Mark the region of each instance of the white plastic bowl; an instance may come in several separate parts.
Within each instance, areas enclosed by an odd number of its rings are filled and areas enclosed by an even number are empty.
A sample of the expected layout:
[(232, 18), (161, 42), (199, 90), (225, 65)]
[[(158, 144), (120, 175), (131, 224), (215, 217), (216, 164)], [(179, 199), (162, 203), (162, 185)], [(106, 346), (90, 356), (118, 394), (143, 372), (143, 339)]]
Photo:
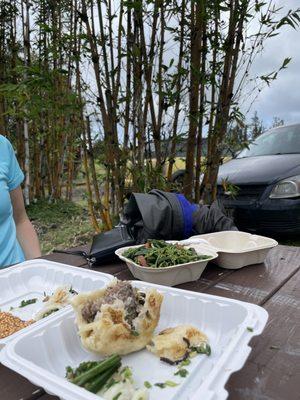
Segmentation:
[[(142, 245), (124, 247), (120, 249), (116, 250), (115, 254), (126, 263), (129, 269), (135, 278), (148, 282), (168, 286), (174, 286), (186, 282), (198, 280), (202, 274), (208, 262), (218, 257), (217, 253), (212, 249), (202, 244), (198, 244), (186, 245), (187, 248), (192, 246), (200, 256), (201, 254), (211, 256), (209, 259), (191, 262), (190, 263), (180, 264), (173, 266), (161, 268), (142, 267), (131, 260), (123, 256), (123, 253), (128, 249), (141, 247)], [(173, 243), (181, 243), (180, 241), (178, 242), (170, 242)]]
[(218, 253), (218, 257), (214, 262), (222, 268), (233, 269), (238, 269), (248, 265), (263, 263), (265, 260), (267, 255), (272, 248), (278, 245), (278, 242), (273, 239), (266, 237), (238, 231), (225, 231), (214, 233), (194, 236), (190, 238), (192, 240), (201, 239), (201, 241), (205, 240), (212, 249)]

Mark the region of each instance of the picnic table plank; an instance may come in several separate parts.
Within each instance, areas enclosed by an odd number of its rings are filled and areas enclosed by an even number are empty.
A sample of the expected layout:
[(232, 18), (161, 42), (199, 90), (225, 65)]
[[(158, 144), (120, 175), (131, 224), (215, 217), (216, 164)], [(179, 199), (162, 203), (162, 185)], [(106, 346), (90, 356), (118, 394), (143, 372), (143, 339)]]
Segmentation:
[[(94, 267), (90, 267), (87, 262), (85, 258), (79, 255), (75, 255), (64, 253), (55, 252), (41, 257), (43, 259), (71, 265), (74, 266), (93, 269), (92, 270), (101, 272), (106, 273), (115, 274), (123, 270), (126, 270), (126, 264), (122, 262), (118, 262), (118, 258), (114, 260), (105, 262), (100, 265)], [(89, 253), (90, 246), (79, 246), (74, 248), (68, 249), (68, 251), (84, 251), (87, 253)]]
[(264, 331), (260, 336), (254, 338), (250, 343), (252, 351), (244, 367), (239, 371), (233, 374), (227, 383), (226, 387), (230, 394), (228, 400), (260, 400), (264, 399), (281, 400), (285, 399), (292, 400), (299, 400), (300, 396), (300, 364), (299, 360), (300, 352), (300, 271), (298, 271), (280, 290), (265, 303), (264, 307), (269, 313), (269, 319)]
[(127, 268), (126, 264), (117, 259), (116, 260), (110, 261), (97, 266), (93, 266), (91, 269), (94, 271), (95, 271), (116, 275), (119, 273), (127, 270)]
[[(50, 395), (49, 394), (46, 394), (42, 395), (42, 396), (37, 399), (39, 400), (60, 400), (59, 397)], [(27, 399), (23, 399), (26, 400), (34, 400), (36, 399), (29, 398)], [(76, 400), (75, 398), (74, 400)]]
[(0, 400), (15, 400), (28, 397), (32, 398), (32, 393), (38, 388), (27, 380), (27, 379), (11, 370), (0, 364)]
[(251, 265), (235, 271), (235, 273), (227, 275), (214, 285), (207, 289), (204, 289), (205, 293), (231, 298), (262, 305), (292, 277), (300, 269), (300, 249), (287, 246), (279, 246), (271, 250), (264, 264)]
[[(47, 255), (44, 255), (40, 258), (44, 259), (70, 265), (79, 267), (82, 266), (87, 266), (87, 264), (86, 260), (82, 257), (77, 255), (73, 255), (64, 253), (55, 252)], [(89, 246), (79, 246), (71, 249), (69, 250), (74, 251), (83, 251), (87, 252), (89, 250)]]

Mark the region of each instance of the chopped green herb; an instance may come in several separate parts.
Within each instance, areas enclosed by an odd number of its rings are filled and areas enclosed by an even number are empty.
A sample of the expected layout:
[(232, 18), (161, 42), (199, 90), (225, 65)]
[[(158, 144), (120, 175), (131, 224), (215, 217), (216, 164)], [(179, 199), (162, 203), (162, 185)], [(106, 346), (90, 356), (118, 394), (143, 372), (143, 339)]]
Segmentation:
[(20, 305), (19, 307), (21, 308), (31, 304), (33, 304), (37, 302), (37, 298), (32, 298), (34, 299), (22, 300)]
[(139, 334), (136, 330), (132, 330), (131, 333), (133, 336), (139, 336)]
[(175, 373), (173, 374), (175, 375), (179, 375), (181, 377), (186, 377), (188, 374), (189, 373), (188, 370), (184, 369), (180, 369)]
[(78, 292), (74, 290), (72, 286), (71, 286), (69, 290), (69, 293), (77, 295), (78, 293)]
[(185, 366), (187, 366), (191, 364), (191, 360), (188, 358), (184, 360), (180, 363), (179, 368)]
[(145, 387), (149, 389), (152, 387), (151, 383), (147, 381), (145, 381), (144, 384)]
[(47, 317), (53, 313), (59, 310), (60, 309), (56, 308), (51, 310), (50, 310), (44, 313), (42, 317), (43, 318)]
[(126, 380), (127, 379), (128, 379), (132, 377), (132, 372), (130, 368), (129, 367), (125, 367), (121, 372)]
[(113, 400), (116, 400), (121, 396), (122, 392), (119, 392), (115, 397), (114, 395)]
[(247, 327), (247, 329), (249, 332), (253, 332), (253, 328), (251, 327)]
[(69, 366), (67, 366), (66, 369), (66, 378), (71, 379), (74, 377), (74, 373), (73, 369)]
[(15, 308), (11, 306), (9, 310), (10, 311), (11, 311)]
[(165, 385), (171, 387), (175, 387), (179, 385), (180, 384), (169, 380), (168, 379), (165, 383)]
[(201, 344), (200, 346), (196, 347), (192, 347), (192, 350), (197, 352), (199, 354), (207, 354), (205, 355), (210, 356), (211, 354), (211, 350), (210, 346), (206, 343)]
[(169, 380), (165, 381), (167, 382), (161, 383), (155, 383), (155, 386), (162, 388), (162, 389), (167, 387), (167, 386), (171, 387), (175, 387), (179, 385), (180, 384)]
[(155, 383), (154, 385), (161, 388), (162, 389), (166, 387), (165, 383)]
[(114, 385), (118, 383), (119, 382), (114, 379), (112, 377), (111, 379), (106, 385), (106, 389), (108, 389)]

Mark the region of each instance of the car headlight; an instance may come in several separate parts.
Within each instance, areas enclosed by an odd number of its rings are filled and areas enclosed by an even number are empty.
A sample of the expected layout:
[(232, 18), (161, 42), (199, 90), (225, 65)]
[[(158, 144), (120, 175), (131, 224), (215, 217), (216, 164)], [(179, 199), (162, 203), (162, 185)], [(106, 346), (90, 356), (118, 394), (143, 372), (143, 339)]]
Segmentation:
[(289, 198), (300, 197), (300, 175), (297, 175), (283, 180), (276, 184), (276, 185), (273, 189), (269, 197), (274, 199), (277, 198), (277, 199), (282, 198)]

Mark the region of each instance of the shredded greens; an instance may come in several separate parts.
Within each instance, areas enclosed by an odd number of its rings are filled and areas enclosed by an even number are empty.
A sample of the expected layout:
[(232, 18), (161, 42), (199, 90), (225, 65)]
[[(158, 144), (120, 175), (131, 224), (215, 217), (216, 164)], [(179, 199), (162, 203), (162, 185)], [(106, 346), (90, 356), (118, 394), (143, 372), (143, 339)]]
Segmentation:
[(131, 259), (133, 261), (139, 265), (146, 267), (157, 268), (162, 268), (201, 260), (205, 260), (211, 257), (207, 255), (198, 255), (194, 248), (186, 248), (179, 244), (171, 244), (166, 242), (162, 240), (156, 240), (152, 239), (147, 242), (144, 246), (127, 250), (123, 253), (124, 257)]

